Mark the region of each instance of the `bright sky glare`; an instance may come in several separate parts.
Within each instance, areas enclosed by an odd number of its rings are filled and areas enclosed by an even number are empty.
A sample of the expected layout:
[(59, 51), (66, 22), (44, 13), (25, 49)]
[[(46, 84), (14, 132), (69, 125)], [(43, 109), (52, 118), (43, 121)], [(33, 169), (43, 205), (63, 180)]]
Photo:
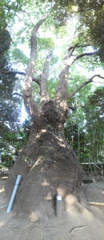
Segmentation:
[(23, 102), (22, 104), (21, 115), (20, 120), (22, 124), (28, 116), (28, 115), (25, 109), (24, 104)]

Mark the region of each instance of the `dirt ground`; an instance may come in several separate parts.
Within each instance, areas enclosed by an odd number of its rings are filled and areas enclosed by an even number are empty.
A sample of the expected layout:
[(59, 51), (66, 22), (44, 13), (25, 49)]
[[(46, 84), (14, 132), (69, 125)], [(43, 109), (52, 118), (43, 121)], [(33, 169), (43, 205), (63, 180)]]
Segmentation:
[[(97, 206), (93, 204), (88, 206), (83, 207), (82, 211), (78, 211), (73, 208), (68, 211), (63, 213), (62, 217), (58, 217), (54, 216), (50, 218), (46, 217), (47, 218), (38, 218), (38, 212), (32, 212), (29, 218), (21, 214), (17, 215), (13, 210), (9, 213), (6, 213), (8, 202), (5, 193), (4, 188), (7, 178), (8, 177), (4, 176), (0, 177), (0, 240), (58, 240), (60, 239), (65, 240), (104, 240), (104, 205)], [(90, 203), (93, 202), (104, 203), (104, 177), (99, 177), (98, 179), (94, 178), (92, 183), (86, 184), (83, 183), (83, 187), (86, 198)]]

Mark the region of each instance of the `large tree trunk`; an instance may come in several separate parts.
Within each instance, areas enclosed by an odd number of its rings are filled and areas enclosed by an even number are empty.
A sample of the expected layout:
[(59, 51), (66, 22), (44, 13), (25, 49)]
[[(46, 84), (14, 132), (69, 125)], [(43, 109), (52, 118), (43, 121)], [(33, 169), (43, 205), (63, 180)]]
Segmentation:
[(66, 141), (64, 135), (63, 125), (66, 119), (67, 115), (67, 105), (65, 101), (60, 103), (55, 100), (50, 100), (45, 103), (42, 107), (40, 112), (38, 116), (31, 125), (31, 129), (29, 138), (27, 143), (21, 151), (15, 164), (12, 170), (11, 170), (7, 185), (6, 186), (6, 191), (8, 192), (9, 198), (13, 188), (16, 178), (18, 174), (22, 175), (22, 180), (16, 199), (15, 205), (15, 209), (20, 212), (29, 213), (33, 212), (38, 211), (43, 215), (44, 214), (51, 215), (55, 214), (55, 210), (54, 201), (56, 195), (58, 194), (62, 196), (64, 203), (64, 208), (67, 208), (67, 197), (72, 194), (79, 198), (78, 192), (80, 187), (81, 179), (81, 173), (79, 165), (75, 154), (69, 146)]
[[(75, 154), (66, 141), (64, 135), (64, 123), (66, 122), (68, 111), (67, 99), (72, 97), (74, 95), (85, 85), (91, 82), (96, 75), (95, 75), (76, 89), (72, 93), (68, 94), (69, 69), (76, 60), (85, 55), (90, 55), (94, 53), (81, 54), (75, 57), (73, 53), (78, 44), (67, 48), (61, 72), (59, 76), (59, 81), (54, 100), (50, 98), (48, 90), (47, 83), (49, 72), (49, 63), (51, 54), (47, 55), (42, 74), (38, 79), (33, 76), (34, 70), (34, 65), (36, 60), (37, 46), (36, 36), (39, 28), (45, 19), (45, 17), (37, 23), (32, 30), (31, 39), (31, 45), (30, 60), (26, 72), (23, 88), (23, 97), (26, 108), (31, 117), (31, 127), (29, 139), (26, 145), (20, 152), (17, 160), (10, 174), (6, 187), (6, 191), (10, 197), (16, 178), (18, 174), (22, 175), (22, 181), (16, 198), (15, 207), (18, 212), (30, 213), (38, 211), (42, 214), (53, 215), (55, 210), (54, 201), (56, 195), (58, 194), (62, 196), (64, 204), (64, 209), (67, 209), (72, 206), (71, 203), (78, 206), (78, 201), (80, 201), (79, 194), (81, 183), (81, 171)], [(34, 81), (40, 86), (40, 106), (37, 105), (34, 99), (32, 91), (32, 82)]]

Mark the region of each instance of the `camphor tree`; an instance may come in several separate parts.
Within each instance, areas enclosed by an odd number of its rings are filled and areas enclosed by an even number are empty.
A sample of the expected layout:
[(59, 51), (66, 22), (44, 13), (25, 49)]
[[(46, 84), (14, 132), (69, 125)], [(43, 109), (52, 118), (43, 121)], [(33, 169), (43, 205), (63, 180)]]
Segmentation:
[[(46, 58), (42, 74), (36, 78), (34, 76), (34, 69), (37, 56), (37, 34), (40, 27), (46, 19), (46, 16), (37, 22), (33, 28), (31, 35), (31, 46), (30, 59), (26, 71), (22, 92), (22, 96), (27, 111), (31, 117), (30, 134), (26, 145), (20, 150), (18, 158), (11, 172), (6, 186), (6, 190), (10, 196), (15, 180), (18, 174), (22, 175), (22, 181), (17, 195), (15, 207), (20, 212), (30, 213), (37, 210), (49, 216), (54, 214), (53, 200), (57, 194), (62, 196), (66, 210), (69, 202), (73, 194), (74, 203), (79, 205), (78, 201), (81, 201), (79, 194), (81, 187), (81, 170), (75, 154), (68, 144), (64, 136), (64, 125), (67, 119), (69, 106), (67, 101), (71, 98), (82, 88), (86, 85), (92, 82), (95, 77), (102, 77), (99, 75), (95, 75), (83, 83), (72, 92), (68, 93), (69, 70), (74, 63), (79, 59), (85, 56), (92, 56), (95, 52), (86, 52), (75, 55), (76, 49), (82, 47), (77, 43), (71, 46), (68, 46), (66, 50), (62, 66), (54, 99), (50, 97), (47, 85), (49, 74), (49, 67), (51, 56), (51, 52)], [(37, 103), (34, 99), (32, 88), (33, 80), (37, 83), (40, 89), (40, 103)]]

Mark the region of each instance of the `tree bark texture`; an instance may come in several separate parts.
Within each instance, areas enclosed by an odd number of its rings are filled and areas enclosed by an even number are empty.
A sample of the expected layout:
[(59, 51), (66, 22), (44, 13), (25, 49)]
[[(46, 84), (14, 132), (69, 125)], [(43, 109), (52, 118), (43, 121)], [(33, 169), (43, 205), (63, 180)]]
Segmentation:
[[(42, 105), (41, 109), (38, 115), (35, 119), (31, 124), (30, 136), (26, 145), (20, 152), (17, 160), (12, 170), (11, 170), (7, 185), (6, 186), (6, 192), (8, 192), (8, 196), (10, 197), (16, 178), (18, 174), (22, 175), (22, 181), (16, 199), (15, 206), (15, 210), (19, 212), (23, 212), (29, 214), (33, 211), (40, 211), (44, 214), (51, 215), (55, 214), (54, 201), (56, 195), (61, 195), (63, 199), (64, 203), (67, 195), (74, 194), (78, 197), (78, 192), (80, 188), (81, 180), (81, 171), (75, 154), (66, 141), (64, 136), (64, 132), (63, 125), (66, 120), (67, 116), (67, 105), (65, 102), (60, 103), (55, 100), (51, 100), (46, 102)], [(65, 208), (66, 204), (64, 204)]]

